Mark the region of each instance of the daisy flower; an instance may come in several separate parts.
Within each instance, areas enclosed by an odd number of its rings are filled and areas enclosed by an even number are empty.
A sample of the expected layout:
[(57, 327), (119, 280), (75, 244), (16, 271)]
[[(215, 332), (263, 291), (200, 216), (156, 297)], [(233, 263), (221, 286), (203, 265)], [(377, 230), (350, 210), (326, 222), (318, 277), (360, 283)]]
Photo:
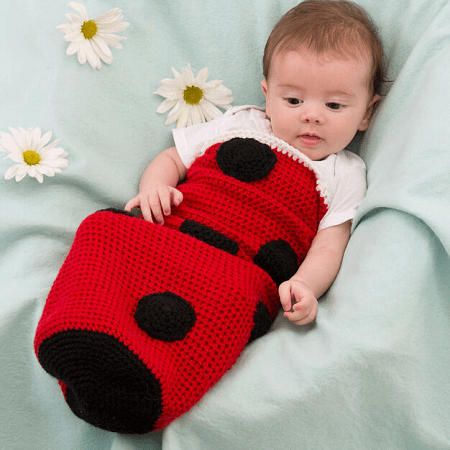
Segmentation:
[(122, 12), (119, 8), (115, 8), (92, 20), (89, 19), (85, 6), (76, 2), (70, 2), (68, 5), (80, 14), (71, 13), (65, 14), (71, 23), (60, 24), (56, 28), (66, 33), (63, 40), (71, 42), (66, 51), (67, 55), (72, 55), (78, 52), (78, 59), (81, 65), (88, 61), (93, 68), (100, 69), (102, 61), (108, 64), (112, 64), (113, 58), (109, 45), (118, 49), (123, 48), (119, 41), (126, 39), (124, 36), (118, 36), (114, 33), (125, 30), (130, 24), (126, 22), (122, 22), (123, 17)]
[(20, 127), (18, 129), (8, 128), (12, 134), (0, 132), (0, 150), (9, 153), (4, 159), (10, 159), (18, 164), (9, 168), (5, 175), (5, 179), (8, 180), (14, 177), (17, 182), (21, 180), (27, 175), (35, 178), (42, 184), (44, 175), (52, 177), (57, 173), (61, 172), (61, 168), (67, 167), (68, 163), (64, 157), (69, 154), (61, 148), (56, 147), (61, 139), (56, 140), (49, 144), (52, 134), (50, 131), (42, 135), (39, 128), (25, 130)]
[(157, 109), (157, 113), (164, 113), (172, 109), (167, 118), (165, 124), (167, 125), (177, 121), (177, 128), (182, 128), (193, 124), (205, 122), (215, 119), (223, 114), (218, 108), (226, 109), (230, 108), (233, 99), (231, 90), (222, 85), (222, 80), (214, 80), (206, 82), (210, 71), (206, 68), (202, 69), (195, 79), (189, 63), (186, 68), (182, 69), (182, 75), (172, 68), (175, 78), (173, 79), (162, 79), (161, 85), (155, 93), (166, 98)]

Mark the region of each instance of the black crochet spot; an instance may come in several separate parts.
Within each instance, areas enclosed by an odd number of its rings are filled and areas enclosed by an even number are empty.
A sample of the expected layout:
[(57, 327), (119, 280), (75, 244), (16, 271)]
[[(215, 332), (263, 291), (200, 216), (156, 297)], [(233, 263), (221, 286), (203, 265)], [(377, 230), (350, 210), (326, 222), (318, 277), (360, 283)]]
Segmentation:
[(187, 334), (195, 324), (196, 318), (195, 311), (188, 301), (177, 295), (167, 291), (163, 293), (155, 293), (143, 297), (139, 302), (134, 316), (140, 328), (146, 332), (150, 337), (167, 342), (172, 342), (184, 339)]
[(216, 160), (221, 170), (227, 175), (244, 182), (258, 181), (263, 179), (268, 176), (275, 166), (277, 159), (275, 152), (269, 146), (251, 138), (234, 138), (221, 144), (216, 153)]
[(43, 341), (38, 350), (38, 359), (47, 372), (64, 383), (67, 387), (65, 394), (66, 402), (76, 416), (95, 426), (110, 431), (122, 433), (147, 433), (153, 430), (162, 410), (161, 384), (154, 375), (134, 353), (114, 337), (100, 332), (87, 330), (67, 330), (54, 335)]
[(191, 220), (185, 220), (180, 227), (180, 231), (198, 239), (210, 245), (227, 252), (236, 255), (239, 250), (239, 246), (237, 242), (213, 229), (209, 227)]
[(134, 212), (130, 212), (125, 210), (111, 207), (112, 208), (108, 208), (97, 211), (98, 212), (113, 212), (113, 213), (125, 215), (131, 217), (138, 217), (141, 213), (139, 209), (135, 208), (131, 211), (135, 211)]
[(248, 344), (252, 342), (256, 339), (262, 336), (268, 332), (272, 324), (272, 320), (270, 316), (269, 312), (267, 308), (262, 301), (257, 304), (253, 319), (254, 325), (250, 337)]
[(262, 246), (254, 258), (254, 263), (260, 267), (268, 273), (276, 284), (278, 285), (290, 278), (295, 274), (298, 268), (297, 256), (294, 250), (288, 242), (284, 240), (275, 240), (267, 243)]

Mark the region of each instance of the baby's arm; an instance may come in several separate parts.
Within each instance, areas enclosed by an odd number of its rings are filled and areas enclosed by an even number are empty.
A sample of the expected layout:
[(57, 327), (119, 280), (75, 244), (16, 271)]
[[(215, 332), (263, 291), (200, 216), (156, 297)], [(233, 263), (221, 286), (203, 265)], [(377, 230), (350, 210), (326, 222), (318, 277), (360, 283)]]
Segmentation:
[(305, 259), (294, 276), (280, 285), (279, 290), (280, 299), (284, 312), (284, 316), (298, 325), (303, 325), (314, 321), (317, 313), (318, 303), (317, 299), (326, 292), (333, 282), (339, 270), (345, 249), (350, 236), (351, 226), (351, 220), (342, 224), (324, 229), (318, 232)]
[(176, 189), (178, 182), (185, 178), (187, 170), (181, 160), (175, 147), (171, 147), (158, 155), (149, 165), (142, 176), (139, 187), (139, 194), (128, 202), (124, 209), (130, 212), (133, 207), (138, 207), (141, 209), (144, 219), (160, 224), (164, 224), (164, 216), (170, 214), (172, 205), (178, 206), (183, 201), (183, 196), (181, 192)]

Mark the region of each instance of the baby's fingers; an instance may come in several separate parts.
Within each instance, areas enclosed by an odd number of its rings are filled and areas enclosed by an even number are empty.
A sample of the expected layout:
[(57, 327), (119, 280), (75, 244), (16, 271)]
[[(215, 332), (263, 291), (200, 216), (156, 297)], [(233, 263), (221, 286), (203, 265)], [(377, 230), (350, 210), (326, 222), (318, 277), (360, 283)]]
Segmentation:
[(140, 201), (138, 197), (134, 197), (133, 199), (129, 200), (127, 204), (125, 205), (124, 210), (129, 211), (131, 211), (133, 208), (141, 206), (140, 205)]
[(172, 202), (171, 198), (172, 196), (170, 191), (168, 190), (161, 190), (159, 193), (159, 199), (158, 197), (159, 202), (156, 204), (160, 204), (158, 209), (156, 205), (156, 211), (154, 211), (154, 205), (153, 203), (152, 206), (152, 210), (154, 213), (156, 219), (156, 214), (158, 214), (158, 224), (159, 222), (160, 224), (159, 219), (161, 219), (161, 225), (164, 221), (163, 216), (166, 216), (171, 214), (171, 206)]
[(164, 211), (163, 213), (164, 207), (162, 201), (159, 195), (152, 195), (149, 199), (149, 216), (148, 220), (145, 216), (144, 207), (142, 210), (145, 218), (149, 221), (153, 222), (152, 215), (153, 215), (154, 220), (157, 224), (164, 225)]
[(279, 292), (280, 302), (284, 311), (290, 311), (292, 306), (292, 294), (290, 284), (289, 282), (283, 282), (279, 287)]
[(146, 220), (153, 223), (153, 217), (150, 205), (146, 202), (141, 202), (141, 206), (140, 206), (143, 217)]
[(174, 188), (172, 192), (172, 201), (175, 206), (179, 206), (183, 200), (183, 193), (178, 190)]
[(284, 316), (294, 323), (298, 325), (304, 325), (313, 322), (317, 314), (318, 304), (316, 299), (305, 299), (293, 305), (292, 310), (284, 313)]
[[(178, 206), (181, 202), (183, 200), (183, 196), (181, 192), (174, 188), (167, 190), (161, 190), (159, 193), (160, 208), (164, 216), (170, 215), (172, 211), (172, 205)], [(163, 216), (158, 216), (158, 219), (162, 218), (162, 222), (157, 222), (162, 224), (164, 221)], [(155, 211), (158, 215), (159, 211), (159, 210)]]

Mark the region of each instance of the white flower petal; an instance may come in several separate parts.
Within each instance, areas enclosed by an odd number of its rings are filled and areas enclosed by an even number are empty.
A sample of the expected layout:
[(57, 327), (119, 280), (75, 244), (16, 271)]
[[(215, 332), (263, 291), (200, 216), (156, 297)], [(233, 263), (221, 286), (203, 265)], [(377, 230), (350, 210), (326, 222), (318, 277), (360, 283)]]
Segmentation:
[[(43, 148), (47, 145), (50, 140), (52, 136), (52, 134), (51, 132), (47, 132), (41, 137), (37, 144), (36, 148), (39, 150)], [(55, 141), (51, 144), (49, 144), (53, 147), (59, 142)]]
[(16, 174), (23, 175), (25, 175), (29, 173), (29, 166), (26, 164), (19, 164), (16, 171)]
[(219, 117), (223, 114), (215, 105), (208, 101), (203, 101), (201, 104), (203, 111), (205, 115), (206, 121), (210, 121), (215, 119)]
[(43, 177), (41, 173), (40, 175), (40, 173), (36, 171), (37, 172), (33, 175), (29, 175), (35, 177), (38, 181), (40, 183), (44, 182), (43, 181)]
[(122, 11), (118, 8), (114, 8), (101, 15), (96, 17), (95, 22), (98, 23), (115, 21), (119, 19), (122, 13)]
[(53, 149), (54, 152), (58, 151), (58, 157), (65, 157), (69, 155), (69, 153), (63, 149), (58, 147), (58, 148)]
[(203, 89), (205, 94), (213, 96), (217, 98), (220, 97), (228, 97), (232, 94), (231, 90), (222, 85), (216, 85), (218, 86), (210, 87), (206, 87)]
[(36, 177), (35, 176), (37, 172), (37, 170), (36, 165), (33, 165), (28, 167), (28, 175), (32, 177)]
[(28, 175), (28, 174), (26, 171), (25, 173), (17, 172), (15, 174), (6, 172), (8, 173), (5, 174), (5, 179), (8, 180), (14, 178), (18, 182)]
[(22, 180), (27, 174), (26, 171), (25, 173), (17, 174), (16, 173), (15, 180), (17, 182), (18, 182)]
[(56, 30), (57, 29), (65, 33), (68, 33), (72, 28), (72, 24), (61, 24), (57, 26), (56, 25)]
[(178, 101), (177, 99), (173, 100), (166, 99), (161, 103), (157, 109), (157, 113), (164, 113), (168, 111), (168, 110), (172, 108), (176, 105)]
[(16, 182), (18, 182), (22, 180), (27, 174), (27, 172), (19, 174), (16, 174), (15, 178)]
[(113, 47), (117, 49), (122, 49), (123, 47), (120, 43), (120, 41), (125, 39), (125, 38), (118, 36), (114, 34), (108, 34), (98, 33), (99, 37), (101, 37), (107, 45)]
[(69, 42), (80, 44), (79, 43), (85, 40), (84, 35), (78, 30), (75, 32), (67, 33), (63, 38), (64, 41)]
[(190, 105), (190, 120), (189, 125), (195, 124), (197, 123), (201, 123), (205, 122), (205, 119), (202, 108), (198, 105)]
[(5, 159), (9, 159), (13, 161), (18, 163), (22, 163), (24, 162), (23, 155), (23, 150), (18, 150), (20, 151), (16, 151), (9, 153)]
[(175, 122), (179, 118), (186, 106), (186, 102), (183, 100), (179, 100), (175, 106), (169, 114), (166, 120), (165, 125), (171, 124), (171, 123)]
[(97, 35), (91, 40), (92, 47), (94, 51), (99, 57), (101, 60), (108, 64), (111, 64), (113, 60), (113, 56), (109, 48), (104, 42), (102, 39), (98, 39)]
[[(29, 148), (29, 149), (36, 150), (38, 147), (40, 143), (41, 139), (41, 130), (38, 128), (33, 129), (35, 130), (31, 130), (30, 128), (31, 144)], [(51, 138), (51, 134), (50, 132), (50, 136)]]
[(0, 143), (1, 150), (10, 153), (16, 151), (20, 151), (20, 148), (15, 140), (11, 134), (2, 132), (0, 134), (1, 138)]
[(179, 89), (178, 86), (162, 85), (161, 85), (155, 93), (166, 98), (171, 100), (175, 99), (179, 99), (183, 97), (183, 93), (184, 89)]
[[(126, 22), (122, 22), (118, 24), (117, 25), (115, 31), (116, 32), (123, 31), (127, 29), (130, 25), (130, 23)], [(124, 36), (123, 39), (126, 39)]]
[[(14, 129), (16, 128), (9, 127), (9, 129), (16, 143), (19, 148), (25, 148), (27, 144), (27, 141), (25, 136), (23, 136), (24, 133), (19, 130)], [(23, 128), (22, 131), (24, 131)]]
[[(95, 22), (97, 23), (98, 31), (103, 33), (110, 34), (119, 32), (123, 31), (128, 28), (130, 24), (126, 22), (107, 22), (99, 23)], [(124, 39), (126, 38), (121, 37)]]
[(186, 107), (185, 109), (180, 116), (177, 122), (176, 128), (183, 128), (187, 126), (188, 125), (189, 115), (189, 111)]
[(80, 50), (80, 46), (79, 44), (75, 42), (71, 42), (71, 43), (68, 47), (66, 51), (66, 54), (70, 56), (76, 53)]
[(58, 169), (55, 169), (46, 164), (39, 164), (37, 168), (38, 173), (48, 176), (54, 176), (54, 175)]
[(175, 79), (180, 77), (181, 75), (172, 67), (171, 69), (174, 75)]
[(204, 96), (205, 100), (210, 102), (223, 109), (227, 109), (230, 107), (230, 103), (233, 101), (233, 97), (225, 98), (218, 98), (213, 96), (205, 95)]
[[(78, 15), (74, 13), (68, 13), (64, 15), (66, 16), (65, 17), (70, 20), (72, 24), (80, 25), (81, 26), (83, 22), (83, 19)], [(71, 25), (70, 23), (69, 25)]]
[(85, 40), (81, 42), (78, 48), (78, 55), (77, 55), (79, 63), (81, 64), (85, 64), (86, 62), (86, 44)]
[(83, 22), (89, 20), (88, 13), (87, 15), (87, 10), (85, 6), (76, 2), (69, 2), (69, 6), (75, 10), (79, 13)]
[(177, 77), (174, 78), (176, 79), (166, 78), (161, 80), (161, 85), (173, 87), (178, 85), (177, 81), (176, 80)]
[(184, 84), (190, 86), (194, 84), (194, 76), (190, 66), (190, 64), (189, 63), (187, 67), (182, 69), (182, 76)]
[(204, 87), (204, 85), (209, 75), (209, 71), (208, 68), (203, 68), (205, 69), (201, 69), (196, 78), (196, 84), (200, 87)]
[[(42, 151), (44, 151), (42, 150), (48, 151), (52, 150), (61, 140), (62, 139), (58, 139), (53, 142), (47, 145), (48, 146), (43, 146), (38, 149)], [(64, 151), (61, 149), (60, 149), (60, 150)]]
[(22, 134), (26, 141), (26, 145), (25, 146), (26, 150), (32, 149), (32, 142), (33, 138), (32, 136), (33, 132), (31, 129), (31, 128), (26, 131), (19, 127), (19, 130)]
[(46, 161), (61, 157), (66, 156), (64, 151), (61, 152), (62, 149), (58, 148), (54, 148), (46, 147), (40, 150), (39, 153), (42, 159)]
[(65, 168), (69, 165), (68, 164), (67, 160), (60, 158), (55, 158), (57, 159), (46, 160), (44, 161), (46, 166), (53, 168)]
[(86, 53), (86, 57), (88, 61), (92, 68), (99, 69), (101, 68), (101, 62), (99, 57), (96, 53), (92, 45), (92, 41), (87, 41), (87, 44), (85, 48)]
[(8, 180), (15, 177), (17, 173), (18, 169), (21, 166), (19, 165), (15, 165), (11, 167), (10, 167), (5, 174), (5, 179)]

